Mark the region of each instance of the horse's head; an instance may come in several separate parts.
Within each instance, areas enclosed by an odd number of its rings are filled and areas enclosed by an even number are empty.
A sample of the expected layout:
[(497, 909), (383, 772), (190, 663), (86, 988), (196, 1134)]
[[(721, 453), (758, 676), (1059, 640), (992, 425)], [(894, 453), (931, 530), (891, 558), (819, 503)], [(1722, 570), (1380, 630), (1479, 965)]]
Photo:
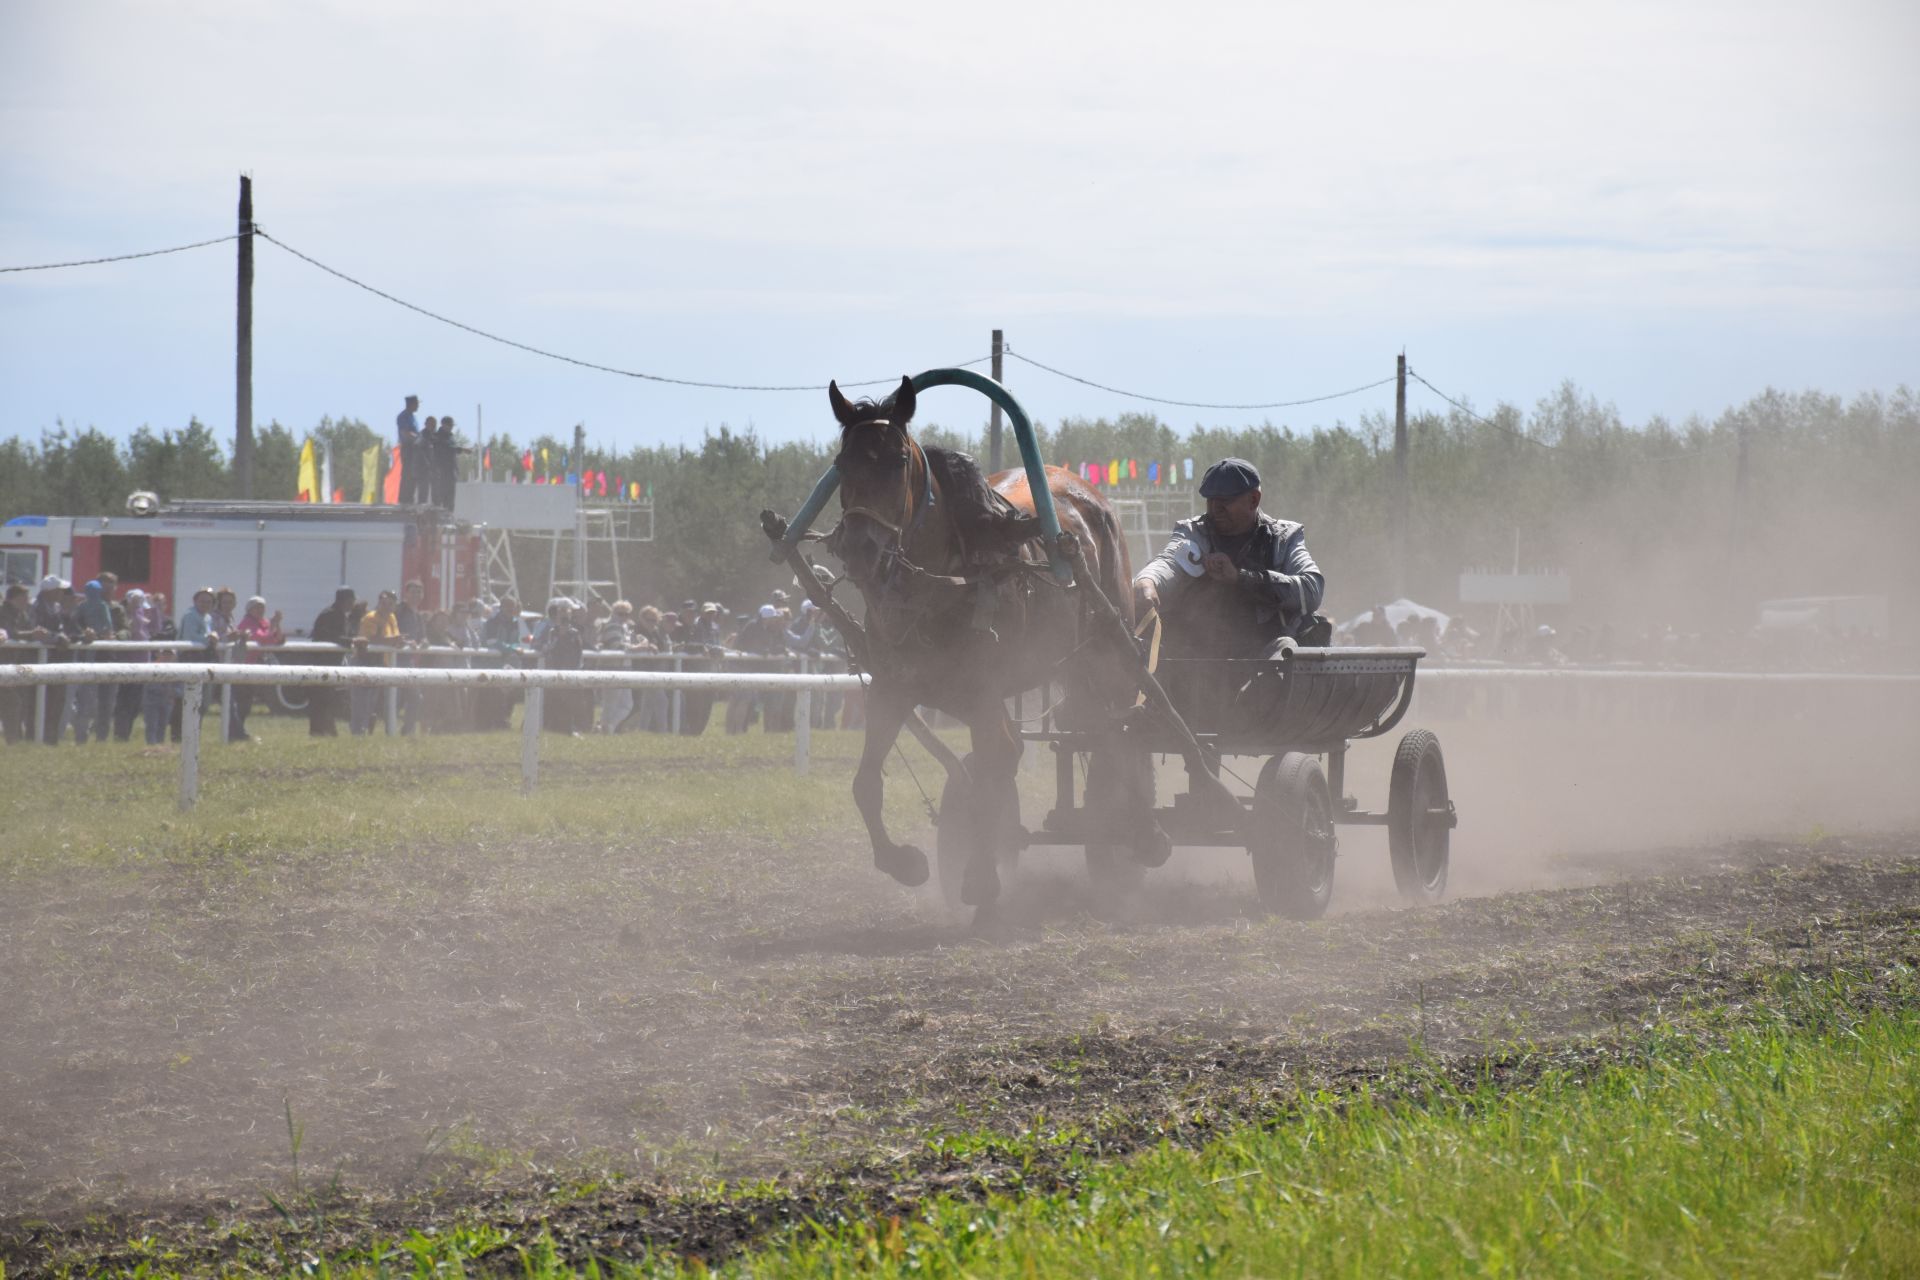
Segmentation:
[(883, 578), (889, 559), (903, 550), (902, 544), (926, 498), (929, 480), (925, 454), (907, 431), (917, 397), (910, 379), (904, 378), (898, 388), (883, 401), (848, 401), (834, 383), (829, 386), (830, 402), (841, 429), (840, 447), (834, 462), (839, 474), (843, 516), (830, 547), (841, 559), (857, 586)]

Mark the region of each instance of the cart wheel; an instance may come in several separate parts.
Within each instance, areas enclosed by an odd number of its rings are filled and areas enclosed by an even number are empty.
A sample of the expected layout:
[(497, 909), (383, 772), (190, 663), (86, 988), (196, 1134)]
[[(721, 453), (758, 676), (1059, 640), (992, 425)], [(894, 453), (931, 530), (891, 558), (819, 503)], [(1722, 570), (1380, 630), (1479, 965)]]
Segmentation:
[(1331, 801), (1323, 767), (1316, 756), (1292, 751), (1269, 759), (1256, 785), (1252, 815), (1255, 832), (1249, 848), (1259, 900), (1265, 908), (1295, 919), (1317, 919), (1324, 913), (1331, 896), (1337, 843)]
[(1397, 888), (1404, 899), (1418, 903), (1436, 902), (1444, 893), (1449, 870), (1451, 829), (1454, 823), (1442, 751), (1435, 733), (1419, 728), (1404, 735), (1397, 748), (1390, 779), (1387, 822), (1392, 868)]

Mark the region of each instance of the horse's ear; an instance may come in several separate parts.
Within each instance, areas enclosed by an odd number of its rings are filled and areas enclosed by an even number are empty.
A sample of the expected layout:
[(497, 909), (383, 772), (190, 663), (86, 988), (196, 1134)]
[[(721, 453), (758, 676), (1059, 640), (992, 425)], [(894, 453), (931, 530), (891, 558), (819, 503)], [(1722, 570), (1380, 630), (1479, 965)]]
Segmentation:
[(838, 389), (836, 381), (829, 381), (829, 401), (836, 419), (843, 427), (852, 425), (857, 420), (857, 413), (853, 406)]
[(917, 396), (911, 378), (903, 375), (901, 384), (889, 399), (891, 410), (888, 416), (892, 422), (904, 428), (911, 419), (915, 411)]

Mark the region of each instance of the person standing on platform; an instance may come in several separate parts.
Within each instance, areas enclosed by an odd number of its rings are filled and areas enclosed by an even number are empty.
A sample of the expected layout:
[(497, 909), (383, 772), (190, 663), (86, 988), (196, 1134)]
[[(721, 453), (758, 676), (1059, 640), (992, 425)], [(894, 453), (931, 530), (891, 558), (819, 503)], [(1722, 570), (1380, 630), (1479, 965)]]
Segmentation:
[(409, 504), (420, 500), (417, 493), (422, 473), (422, 463), (420, 445), (420, 427), (416, 418), (419, 402), (418, 395), (407, 395), (403, 410), (396, 416), (396, 442), (400, 451), (400, 481), (398, 498), (401, 504)]
[(451, 512), (454, 508), (458, 466), (458, 454), (471, 451), (457, 444), (454, 436), (455, 422), (451, 415), (440, 418), (438, 430), (430, 435), (423, 434), (422, 441), (428, 453), (428, 471), (430, 491), (426, 498), (434, 507)]

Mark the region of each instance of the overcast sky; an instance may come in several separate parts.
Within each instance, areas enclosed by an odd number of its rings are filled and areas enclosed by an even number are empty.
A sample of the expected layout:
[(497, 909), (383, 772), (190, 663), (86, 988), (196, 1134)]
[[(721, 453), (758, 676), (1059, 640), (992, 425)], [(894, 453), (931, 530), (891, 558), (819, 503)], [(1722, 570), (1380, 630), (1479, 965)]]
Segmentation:
[[(1240, 402), (1308, 397), (1389, 376), (1398, 350), (1439, 386), (1480, 406), (1532, 402), (1570, 378), (1635, 421), (1716, 412), (1769, 386), (1851, 393), (1920, 381), (1920, 6), (1910, 1), (1565, 5), (845, 4), (139, 3), (0, 2), (0, 267), (163, 247), (231, 232), (239, 172), (251, 172), (261, 228), (310, 255), (419, 305), (534, 345), (626, 369), (718, 382), (819, 384), (898, 375), (983, 355), (996, 325), (1016, 350), (1099, 381), (1175, 399)], [(691, 441), (723, 421), (781, 439), (827, 435), (825, 394), (685, 389), (589, 371), (498, 346), (398, 308), (258, 243), (254, 413), (301, 428), (330, 413), (388, 426), (408, 390), (434, 412), (526, 436), (583, 422), (600, 445)], [(35, 437), (58, 419), (119, 434), (200, 419), (232, 433), (234, 246), (137, 262), (0, 276), (0, 432)], [(1007, 381), (1041, 420), (1149, 408), (1012, 362)], [(1303, 427), (1391, 407), (1391, 387), (1331, 404), (1262, 413), (1160, 408), (1175, 425), (1271, 421)], [(924, 400), (923, 417), (964, 427), (985, 416), (979, 397), (947, 390)]]

